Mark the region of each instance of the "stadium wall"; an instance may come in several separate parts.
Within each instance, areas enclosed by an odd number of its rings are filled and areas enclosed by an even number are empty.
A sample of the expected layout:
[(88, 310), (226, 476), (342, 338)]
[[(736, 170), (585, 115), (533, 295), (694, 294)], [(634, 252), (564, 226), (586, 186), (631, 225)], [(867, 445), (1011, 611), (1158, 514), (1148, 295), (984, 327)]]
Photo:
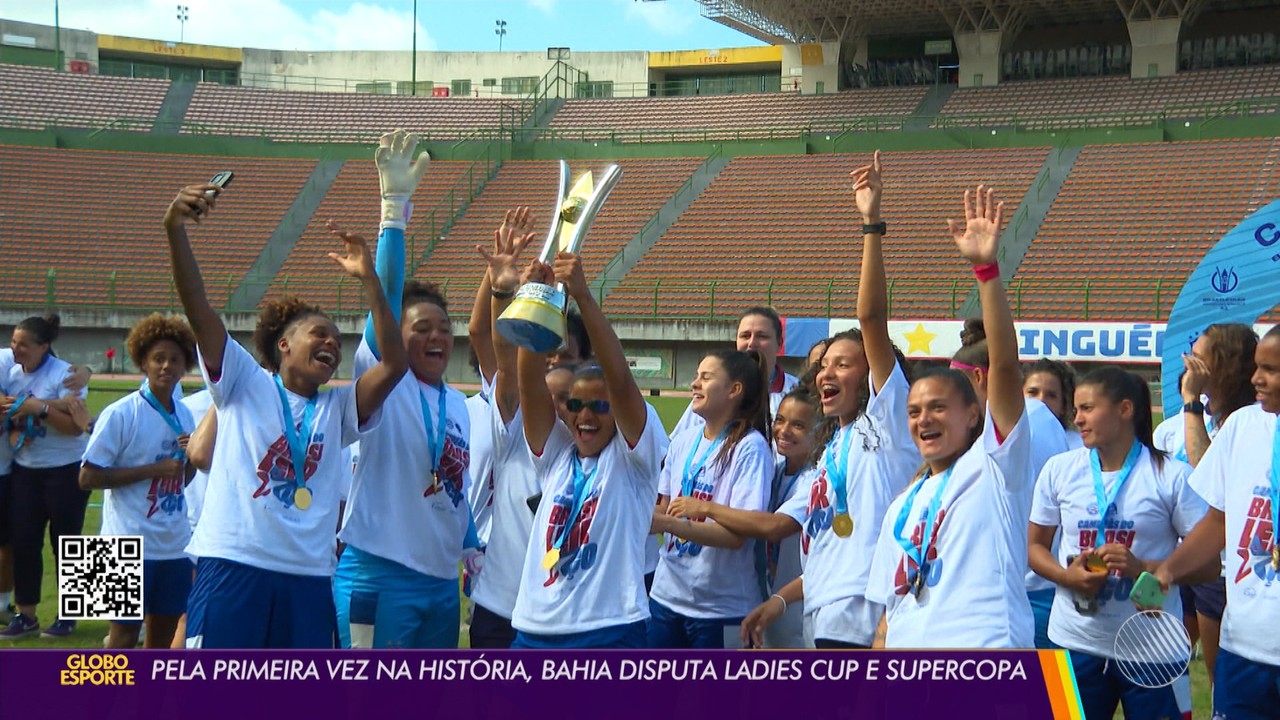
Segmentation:
[(33, 64), (56, 67), (56, 50), (60, 45), (64, 62), (64, 70), (69, 69), (71, 60), (90, 63), (91, 72), (96, 72), (98, 64), (98, 48), (97, 35), (92, 32), (63, 27), (59, 31), (52, 26), (28, 23), (0, 18), (0, 61), (22, 64)]

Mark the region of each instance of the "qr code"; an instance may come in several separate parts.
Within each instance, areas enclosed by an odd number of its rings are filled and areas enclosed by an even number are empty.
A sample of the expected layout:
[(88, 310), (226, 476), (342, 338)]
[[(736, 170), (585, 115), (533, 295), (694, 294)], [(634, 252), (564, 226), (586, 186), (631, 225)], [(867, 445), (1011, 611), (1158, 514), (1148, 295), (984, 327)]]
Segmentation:
[(59, 539), (58, 566), (59, 618), (70, 620), (105, 620), (118, 621), (143, 619), (143, 538), (139, 536), (64, 536)]

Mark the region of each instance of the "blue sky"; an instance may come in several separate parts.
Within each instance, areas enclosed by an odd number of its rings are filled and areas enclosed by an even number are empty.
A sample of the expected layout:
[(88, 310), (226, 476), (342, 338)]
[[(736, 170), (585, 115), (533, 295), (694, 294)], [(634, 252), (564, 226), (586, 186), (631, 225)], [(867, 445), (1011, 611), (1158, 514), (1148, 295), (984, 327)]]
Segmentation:
[[(176, 41), (181, 31), (184, 40), (203, 44), (295, 50), (409, 50), (412, 36), (413, 0), (369, 0), (346, 3), (334, 0), (109, 0), (59, 0), (61, 25), (102, 33)], [(508, 22), (501, 49), (538, 51), (553, 46), (566, 46), (576, 50), (672, 50), (759, 45), (759, 41), (700, 16), (701, 6), (694, 0), (643, 1), (635, 0), (417, 0), (418, 49), (497, 51), (496, 19)], [(2, 11), (5, 18), (53, 25), (53, 0), (36, 0), (11, 3)], [(189, 18), (182, 29), (176, 17), (176, 5), (187, 5)]]

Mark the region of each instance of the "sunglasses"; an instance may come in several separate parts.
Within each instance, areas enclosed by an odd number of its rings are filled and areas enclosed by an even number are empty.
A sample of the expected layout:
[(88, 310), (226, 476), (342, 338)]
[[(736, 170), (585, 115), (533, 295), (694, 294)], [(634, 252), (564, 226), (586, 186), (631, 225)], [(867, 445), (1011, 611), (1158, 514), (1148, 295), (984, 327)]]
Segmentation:
[(576, 413), (581, 411), (585, 408), (589, 408), (594, 414), (609, 414), (611, 406), (608, 400), (595, 400), (587, 401), (577, 398), (570, 398), (565, 401), (565, 408), (570, 412)]

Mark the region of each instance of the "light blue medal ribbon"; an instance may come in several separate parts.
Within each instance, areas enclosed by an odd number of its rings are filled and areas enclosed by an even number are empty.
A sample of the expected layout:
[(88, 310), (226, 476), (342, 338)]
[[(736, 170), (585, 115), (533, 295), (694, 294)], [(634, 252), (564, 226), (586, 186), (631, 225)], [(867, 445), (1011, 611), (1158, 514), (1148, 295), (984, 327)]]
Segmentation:
[[(180, 438), (185, 432), (176, 414), (176, 405), (174, 413), (166, 410), (156, 397), (150, 390), (148, 385), (144, 384), (139, 392), (147, 403), (159, 414), (174, 433), (176, 438)], [(185, 450), (180, 447), (170, 456), (174, 459), (185, 460)]]
[[(853, 524), (848, 512), (847, 483), (847, 468), (849, 448), (852, 439), (853, 429), (852, 424), (838, 430), (828, 444), (824, 456), (824, 467), (834, 495), (834, 517), (832, 521), (832, 530), (838, 537), (845, 538), (852, 534)], [(842, 433), (851, 437), (842, 438)]]
[[(7, 431), (12, 420), (16, 413), (24, 402), (29, 398), (34, 396), (29, 392), (23, 392), (16, 397), (8, 412), (4, 416), (2, 424), (4, 429)], [(34, 428), (34, 423), (31, 416), (27, 416), (24, 431), (19, 435), (17, 443), (11, 450), (15, 453), (22, 448), (28, 436), (31, 435)]]
[(438, 411), (438, 421), (433, 425), (424, 391), (419, 387), (419, 399), (425, 430), (430, 447), (431, 457), (432, 487), (436, 486), (439, 482), (438, 474), (444, 449), (447, 426), (447, 401), (445, 389), (443, 385), (439, 388)]
[(928, 554), (935, 539), (933, 535), (935, 519), (940, 508), (941, 496), (954, 470), (954, 463), (941, 477), (927, 508), (921, 544), (918, 548), (911, 540), (910, 534), (904, 536), (903, 532), (912, 513), (916, 496), (923, 485), (930, 478), (932, 473), (928, 472), (911, 488), (894, 522), (894, 537), (907, 556), (913, 560), (917, 567), (917, 574), (912, 584), (918, 600), (925, 586), (928, 574)]
[(311, 492), (306, 488), (305, 467), (307, 452), (313, 436), (314, 417), (317, 404), (317, 396), (309, 398), (305, 407), (300, 425), (295, 426), (287, 394), (279, 374), (273, 375), (281, 402), (285, 437), (290, 450), (294, 473), (295, 490), (294, 497), (294, 506), (304, 511), (311, 506)]
[(1273, 570), (1280, 570), (1280, 542), (1276, 536), (1277, 530), (1280, 526), (1280, 417), (1278, 417), (1273, 435), (1272, 457), (1271, 467), (1268, 476), (1270, 487), (1271, 513), (1273, 522), (1272, 531), (1271, 563)]
[(684, 466), (681, 482), (681, 497), (691, 497), (695, 480), (704, 468), (708, 459), (712, 454), (727, 438), (728, 428), (727, 424), (702, 455), (695, 462), (695, 456), (703, 438), (703, 434), (699, 435), (697, 441), (688, 454)]
[(551, 570), (559, 560), (562, 547), (567, 540), (589, 494), (599, 467), (598, 463), (590, 473), (585, 473), (582, 464), (581, 459), (575, 450), (572, 460), (573, 481), (572, 482), (573, 494), (570, 513), (566, 519), (564, 525), (557, 535), (551, 547), (544, 556), (542, 565), (544, 569)]
[(1107, 494), (1103, 483), (1101, 463), (1099, 454), (1096, 449), (1090, 449), (1089, 455), (1094, 491), (1099, 513), (1099, 526), (1094, 543), (1095, 549), (1102, 547), (1105, 543), (1105, 534), (1107, 517), (1111, 508), (1132, 472), (1141, 454), (1142, 444), (1135, 440), (1117, 477), (1111, 493)]

